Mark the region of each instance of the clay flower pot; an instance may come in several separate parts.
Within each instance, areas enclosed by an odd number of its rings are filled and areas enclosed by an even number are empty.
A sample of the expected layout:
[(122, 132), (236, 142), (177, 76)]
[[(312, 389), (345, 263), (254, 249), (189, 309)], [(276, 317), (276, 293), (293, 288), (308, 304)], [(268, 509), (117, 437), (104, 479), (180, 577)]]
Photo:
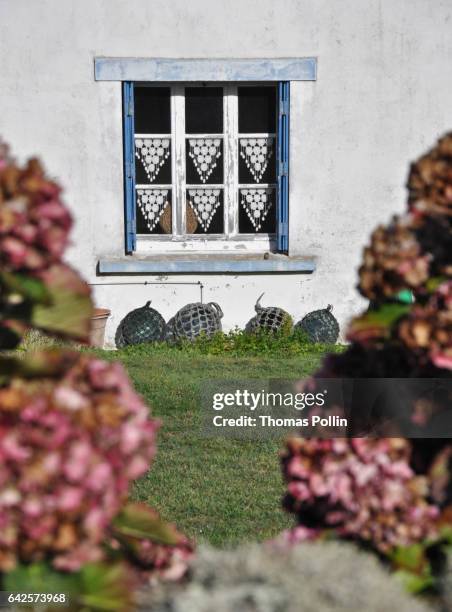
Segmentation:
[(95, 308), (93, 314), (91, 318), (91, 327), (90, 342), (91, 346), (101, 348), (104, 346), (105, 334), (105, 329), (107, 321), (111, 313), (110, 309), (100, 308)]

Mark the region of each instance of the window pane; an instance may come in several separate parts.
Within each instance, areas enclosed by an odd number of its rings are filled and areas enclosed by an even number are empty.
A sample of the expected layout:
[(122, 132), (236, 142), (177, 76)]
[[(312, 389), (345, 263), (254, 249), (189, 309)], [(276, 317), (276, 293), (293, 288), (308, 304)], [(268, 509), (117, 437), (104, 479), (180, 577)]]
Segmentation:
[(137, 226), (137, 234), (172, 234), (171, 189), (136, 188)]
[(238, 94), (239, 120), (239, 133), (276, 133), (276, 87), (272, 86), (265, 87), (238, 87)]
[(186, 141), (186, 181), (188, 185), (207, 184), (223, 184), (223, 138), (188, 138)]
[(171, 134), (171, 119), (170, 88), (160, 87), (143, 87), (135, 86), (135, 113), (134, 117), (135, 129), (135, 133), (142, 134)]
[(272, 183), (276, 182), (276, 153), (275, 149), (276, 143), (274, 136), (262, 138), (240, 138), (238, 146), (239, 148), (239, 184)]
[(276, 226), (276, 189), (273, 187), (269, 188), (261, 188), (239, 189), (239, 233), (274, 233)]
[(187, 189), (187, 233), (198, 234), (223, 234), (224, 226), (223, 189), (211, 188), (202, 188), (198, 189)]
[(135, 138), (135, 162), (136, 184), (171, 184), (171, 138)]
[(187, 87), (185, 90), (185, 115), (186, 133), (218, 134), (223, 132), (223, 88), (219, 87)]

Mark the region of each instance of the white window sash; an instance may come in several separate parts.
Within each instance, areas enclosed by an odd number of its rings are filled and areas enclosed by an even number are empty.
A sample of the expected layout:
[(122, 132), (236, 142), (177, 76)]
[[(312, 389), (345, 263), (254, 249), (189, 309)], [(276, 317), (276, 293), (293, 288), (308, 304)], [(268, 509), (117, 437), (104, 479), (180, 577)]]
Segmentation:
[(175, 194), (173, 209), (173, 236), (182, 236), (184, 233), (186, 214), (185, 199), (185, 186), (186, 182), (185, 163), (185, 104), (184, 85), (175, 85), (171, 87), (172, 113), (172, 128), (174, 147), (174, 161), (172, 171), (174, 195)]
[[(171, 106), (171, 143), (172, 185), (155, 184), (155, 188), (171, 188), (172, 222), (173, 232), (171, 236), (160, 234), (137, 234), (137, 252), (161, 251), (200, 250), (212, 251), (230, 248), (234, 250), (241, 249), (260, 252), (273, 248), (275, 244), (275, 237), (264, 234), (249, 234), (239, 233), (239, 148), (238, 115), (238, 84), (212, 82), (205, 85), (207, 87), (223, 87), (223, 131), (221, 135), (223, 142), (223, 203), (223, 234), (206, 233), (193, 235), (186, 233), (187, 184), (186, 169), (186, 137), (200, 137), (211, 138), (220, 134), (185, 134), (185, 86), (198, 86), (198, 83), (182, 84), (175, 83), (167, 84), (160, 83), (156, 86), (169, 86)], [(198, 187), (214, 187), (209, 184)], [(275, 185), (258, 184), (262, 187)], [(242, 136), (252, 137), (251, 133)], [(247, 186), (240, 184), (240, 189)], [(256, 187), (255, 183), (248, 187)], [(255, 136), (265, 136), (263, 133)]]

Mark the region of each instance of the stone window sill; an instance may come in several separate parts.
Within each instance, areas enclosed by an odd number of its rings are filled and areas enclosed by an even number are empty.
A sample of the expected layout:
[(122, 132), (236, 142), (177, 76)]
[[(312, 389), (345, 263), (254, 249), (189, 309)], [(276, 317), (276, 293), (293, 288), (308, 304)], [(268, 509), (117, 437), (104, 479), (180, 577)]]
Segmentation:
[(142, 256), (134, 255), (117, 258), (101, 258), (98, 262), (97, 271), (98, 275), (114, 275), (135, 274), (139, 275), (154, 274), (191, 274), (195, 273), (208, 274), (266, 274), (273, 273), (284, 274), (311, 273), (315, 271), (316, 265), (313, 258), (297, 256), (292, 257), (278, 254), (254, 255), (221, 255), (205, 254), (185, 255), (164, 255)]

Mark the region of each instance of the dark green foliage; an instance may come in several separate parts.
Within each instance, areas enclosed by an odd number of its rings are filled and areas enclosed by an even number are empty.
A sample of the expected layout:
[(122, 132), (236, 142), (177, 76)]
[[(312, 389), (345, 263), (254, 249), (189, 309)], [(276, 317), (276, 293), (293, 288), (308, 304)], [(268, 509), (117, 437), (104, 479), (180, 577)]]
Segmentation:
[(234, 357), (261, 356), (277, 358), (311, 354), (322, 354), (326, 351), (339, 352), (343, 351), (343, 345), (312, 344), (302, 330), (294, 328), (291, 334), (287, 335), (282, 331), (274, 333), (259, 329), (252, 334), (237, 328), (226, 333), (219, 331), (210, 336), (203, 333), (192, 341), (185, 339), (174, 340), (169, 347), (167, 342), (151, 345), (145, 344), (128, 349), (124, 348), (121, 353), (145, 354), (155, 353), (170, 354), (176, 352), (182, 352), (194, 355), (222, 355)]

